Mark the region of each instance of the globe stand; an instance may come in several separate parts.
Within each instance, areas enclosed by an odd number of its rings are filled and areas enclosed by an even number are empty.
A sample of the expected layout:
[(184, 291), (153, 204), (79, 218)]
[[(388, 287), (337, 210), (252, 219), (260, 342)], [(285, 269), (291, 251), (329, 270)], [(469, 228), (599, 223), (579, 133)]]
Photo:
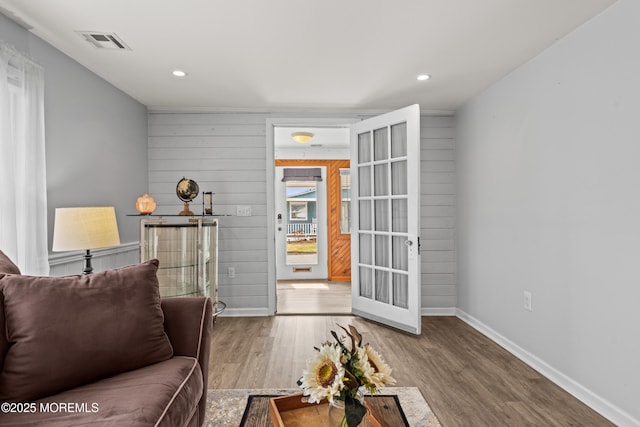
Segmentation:
[(192, 216), (194, 215), (192, 211), (189, 209), (189, 205), (186, 201), (184, 204), (183, 210), (179, 213), (179, 215)]

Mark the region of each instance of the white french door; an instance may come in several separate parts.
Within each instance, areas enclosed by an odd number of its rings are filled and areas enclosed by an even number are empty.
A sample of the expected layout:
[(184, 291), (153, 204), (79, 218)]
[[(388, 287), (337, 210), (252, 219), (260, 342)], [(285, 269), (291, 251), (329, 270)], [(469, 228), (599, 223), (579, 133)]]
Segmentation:
[(418, 105), (414, 105), (360, 122), (351, 126), (352, 234), (352, 313), (376, 321), (416, 334), (421, 333), (420, 232), (420, 114)]

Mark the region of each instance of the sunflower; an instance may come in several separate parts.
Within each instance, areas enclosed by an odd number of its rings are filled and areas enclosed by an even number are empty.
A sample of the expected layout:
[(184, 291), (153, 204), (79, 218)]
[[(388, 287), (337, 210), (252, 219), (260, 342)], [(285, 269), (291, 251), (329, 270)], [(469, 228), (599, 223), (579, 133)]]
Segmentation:
[(353, 363), (355, 369), (358, 373), (361, 380), (362, 385), (364, 385), (371, 394), (375, 393), (378, 385), (377, 380), (374, 376), (376, 372), (372, 363), (369, 362), (367, 351), (368, 346), (357, 348), (357, 353)]
[(373, 371), (368, 380), (377, 387), (380, 387), (384, 385), (396, 385), (396, 380), (391, 375), (392, 370), (381, 357), (382, 356), (367, 344), (361, 348), (366, 355), (367, 360)]
[(343, 387), (343, 379), (345, 371), (340, 359), (341, 357), (341, 351), (339, 347), (328, 343), (325, 343), (319, 348), (314, 357), (307, 361), (307, 369), (303, 370), (302, 376), (300, 380), (300, 386), (303, 390), (304, 395), (309, 397), (309, 403), (319, 403), (324, 397), (333, 402), (334, 396), (339, 395)]

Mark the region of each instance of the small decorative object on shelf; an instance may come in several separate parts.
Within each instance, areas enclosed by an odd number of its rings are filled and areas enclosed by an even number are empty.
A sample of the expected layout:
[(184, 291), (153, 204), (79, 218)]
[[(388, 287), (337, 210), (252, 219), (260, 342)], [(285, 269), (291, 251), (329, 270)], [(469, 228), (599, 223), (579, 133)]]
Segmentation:
[(135, 206), (137, 211), (142, 215), (149, 215), (153, 213), (156, 207), (155, 199), (149, 195), (145, 193), (144, 195), (139, 197), (136, 202)]
[(184, 202), (183, 210), (178, 214), (183, 215), (194, 215), (192, 211), (189, 208), (189, 202), (193, 201), (197, 196), (199, 192), (199, 188), (198, 184), (194, 181), (190, 179), (183, 177), (178, 183), (176, 187), (176, 193), (179, 199)]
[[(368, 344), (363, 345), (361, 335), (354, 326), (349, 325), (348, 329), (338, 325), (347, 334), (340, 336), (334, 331), (330, 331), (336, 342), (324, 342), (316, 351), (313, 357), (307, 361), (307, 366), (298, 382), (309, 403), (320, 403), (325, 399), (329, 401), (330, 412), (336, 412), (340, 414), (336, 427), (356, 427), (362, 422), (367, 412), (364, 402), (364, 393), (376, 394), (383, 385), (393, 385), (397, 382), (391, 375), (392, 370), (377, 352)], [(340, 407), (344, 407), (344, 412), (340, 412)]]
[(212, 197), (213, 193), (211, 192), (203, 192), (203, 215), (212, 215), (213, 211), (212, 208)]

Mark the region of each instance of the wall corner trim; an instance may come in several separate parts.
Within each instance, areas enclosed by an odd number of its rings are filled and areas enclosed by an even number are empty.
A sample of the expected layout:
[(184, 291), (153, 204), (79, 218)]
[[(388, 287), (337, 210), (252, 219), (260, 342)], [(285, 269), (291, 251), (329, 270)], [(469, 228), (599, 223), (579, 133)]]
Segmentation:
[(543, 360), (521, 347), (480, 321), (459, 308), (456, 311), (456, 316), (473, 328), (489, 338), (560, 387), (615, 424), (621, 426), (633, 426), (640, 427), (640, 420), (635, 419), (629, 414), (605, 399), (596, 394), (568, 376), (554, 368)]

